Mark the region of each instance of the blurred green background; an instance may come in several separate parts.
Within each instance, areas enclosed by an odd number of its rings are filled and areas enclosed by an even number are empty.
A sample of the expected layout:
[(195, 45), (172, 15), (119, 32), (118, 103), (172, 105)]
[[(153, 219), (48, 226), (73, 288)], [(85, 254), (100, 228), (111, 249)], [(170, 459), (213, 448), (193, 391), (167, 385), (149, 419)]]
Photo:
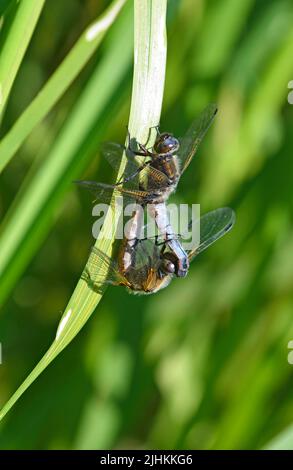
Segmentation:
[[(184, 176), (172, 201), (200, 202), (202, 213), (227, 204), (236, 210), (237, 222), (233, 231), (194, 261), (187, 279), (176, 280), (166, 289), (152, 296), (143, 297), (131, 296), (122, 288), (109, 288), (94, 314), (74, 341), (29, 389), (1, 424), (0, 449), (190, 448), (195, 449), (257, 449), (265, 446), (288, 427), (293, 419), (293, 367), (288, 360), (288, 344), (293, 338), (293, 222), (292, 201), (293, 169), (293, 107), (288, 102), (288, 84), (293, 78), (293, 3), (289, 0), (168, 0), (168, 53), (165, 95), (160, 128), (182, 135), (193, 118), (211, 101), (217, 102), (220, 111), (196, 158)], [(3, 363), (0, 367), (0, 400), (3, 405), (44, 353), (54, 338), (57, 324), (84, 266), (93, 240), (91, 236), (91, 198), (76, 189), (71, 180), (83, 177), (109, 182), (113, 181), (113, 172), (97, 153), (99, 142), (110, 140), (124, 142), (130, 104), (132, 76), (132, 10), (128, 4), (97, 53), (50, 114), (29, 137), (0, 177), (0, 216), (3, 230), (22, 194), (46, 159), (51, 147), (70, 117), (75, 104), (95, 71), (116, 46), (121, 30), (127, 39), (124, 70), (102, 116), (93, 123), (87, 137), (76, 150), (79, 157), (61, 184), (58, 204), (51, 199), (43, 210), (40, 224), (29, 229), (28, 240), (16, 255), (7, 279), (0, 280), (1, 296), (6, 299), (0, 317), (0, 340), (2, 344)], [(68, 52), (83, 30), (110, 2), (99, 0), (51, 0), (44, 9), (13, 88), (2, 125), (1, 136), (6, 133)]]

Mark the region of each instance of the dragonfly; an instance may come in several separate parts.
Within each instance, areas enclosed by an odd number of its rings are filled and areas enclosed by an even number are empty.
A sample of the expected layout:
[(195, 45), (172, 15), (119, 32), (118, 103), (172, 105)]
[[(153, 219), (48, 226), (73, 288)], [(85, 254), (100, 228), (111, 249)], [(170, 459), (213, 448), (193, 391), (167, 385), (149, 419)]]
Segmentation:
[[(147, 206), (159, 229), (167, 242), (175, 248), (180, 266), (178, 273), (179, 278), (186, 276), (189, 266), (188, 257), (184, 250), (179, 248), (178, 243), (171, 242), (172, 228), (169, 222), (167, 210), (165, 202), (175, 190), (182, 175), (189, 165), (217, 112), (216, 104), (209, 104), (202, 113), (191, 125), (185, 136), (180, 140), (169, 132), (160, 133), (157, 127), (157, 137), (153, 149), (147, 149), (145, 145), (138, 143), (136, 149), (132, 149), (130, 137), (127, 149), (119, 144), (110, 142), (103, 145), (102, 152), (114, 168), (118, 170), (124, 151), (127, 157), (127, 165), (122, 179), (113, 185), (106, 184), (93, 181), (76, 181), (77, 184), (91, 191), (95, 196), (96, 200), (109, 203), (114, 192), (120, 193), (126, 201), (134, 201), (143, 206)], [(125, 187), (124, 184), (133, 180), (137, 176), (139, 176), (139, 187), (134, 189)], [(136, 157), (145, 158), (143, 163), (137, 161)]]
[[(114, 185), (106, 184), (94, 181), (76, 181), (77, 184), (93, 192), (98, 200), (109, 201), (114, 189), (120, 192), (124, 197), (135, 199), (140, 205), (164, 203), (175, 190), (182, 175), (188, 167), (202, 140), (214, 119), (217, 112), (217, 108), (215, 104), (209, 104), (199, 117), (193, 122), (183, 138), (178, 140), (172, 133), (165, 132), (160, 134), (157, 126), (157, 137), (153, 149), (147, 149), (146, 146), (140, 143), (136, 143), (138, 148), (133, 148), (130, 137), (128, 138), (129, 142), (127, 148), (114, 142), (107, 142), (102, 145), (102, 153), (112, 166), (118, 171), (123, 153), (125, 153), (127, 158), (126, 168), (123, 177)], [(139, 175), (139, 189), (126, 188), (124, 185), (132, 180)], [(143, 162), (137, 161), (136, 157), (143, 157)]]
[[(117, 259), (113, 260), (95, 246), (92, 250), (88, 262), (83, 273), (82, 277), (92, 289), (99, 292), (107, 285), (118, 286), (125, 286), (128, 292), (136, 294), (150, 294), (155, 293), (168, 286), (176, 274), (178, 267), (176, 257), (162, 236), (162, 242), (156, 238), (136, 239), (132, 239), (125, 237), (119, 249)], [(207, 213), (195, 221), (189, 223), (199, 224), (200, 230), (200, 242), (187, 251), (189, 261), (191, 261), (202, 252), (231, 230), (235, 222), (235, 214), (233, 210), (229, 208), (220, 208)]]

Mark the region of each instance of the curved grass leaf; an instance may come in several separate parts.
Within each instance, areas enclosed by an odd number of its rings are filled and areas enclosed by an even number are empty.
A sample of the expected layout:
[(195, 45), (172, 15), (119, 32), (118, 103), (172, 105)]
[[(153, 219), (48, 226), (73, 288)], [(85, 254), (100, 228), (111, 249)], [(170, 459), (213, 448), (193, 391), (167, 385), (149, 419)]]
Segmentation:
[[(18, 7), (1, 52), (0, 63), (0, 115), (1, 117), (5, 108), (9, 95), (11, 89), (23, 58), (28, 46), (36, 25), (45, 3), (45, 0), (37, 0), (33, 1), (23, 1), (19, 2)], [(3, 20), (5, 23), (5, 15)]]
[(122, 14), (111, 33), (114, 36), (102, 60), (97, 66), (84, 90), (70, 111), (68, 118), (55, 140), (48, 156), (44, 159), (39, 167), (25, 182), (15, 202), (2, 222), (0, 236), (0, 306), (5, 301), (15, 283), (22, 272), (31, 259), (51, 225), (55, 210), (60, 207), (62, 197), (75, 178), (80, 167), (86, 163), (92, 152), (91, 146), (96, 149), (100, 131), (93, 133), (93, 129), (103, 129), (112, 111), (111, 102), (119, 91), (124, 78), (130, 68), (132, 49), (131, 45), (132, 37), (132, 31), (129, 25), (131, 18), (131, 8), (127, 8)]
[(118, 15), (126, 0), (115, 0), (104, 14), (85, 30), (77, 42), (51, 77), (42, 89), (16, 122), (13, 127), (2, 140), (0, 144), (0, 172), (1, 172), (35, 127), (49, 112), (75, 79), (81, 70), (92, 56), (101, 42), (105, 34)]
[(286, 430), (281, 433), (266, 445), (265, 448), (267, 450), (293, 450), (293, 424), (286, 429)]
[[(135, 33), (135, 62), (131, 109), (129, 124), (130, 133), (140, 141), (145, 141), (149, 128), (157, 124), (160, 116), (164, 85), (166, 54), (166, 37), (165, 32), (166, 0), (135, 0), (134, 5), (135, 13), (134, 17)], [(81, 329), (95, 309), (100, 300), (102, 295), (91, 290), (85, 281), (80, 279), (59, 323), (55, 340), (47, 352), (35, 368), (5, 405), (0, 414), (1, 420), (24, 392), (57, 355), (65, 348)], [(97, 242), (97, 246), (107, 254), (111, 254), (112, 241), (103, 239)], [(104, 225), (105, 232), (111, 228), (111, 217), (107, 216)], [(57, 150), (70, 150), (70, 144), (66, 141), (66, 144)], [(123, 159), (119, 174), (123, 172), (125, 162)]]

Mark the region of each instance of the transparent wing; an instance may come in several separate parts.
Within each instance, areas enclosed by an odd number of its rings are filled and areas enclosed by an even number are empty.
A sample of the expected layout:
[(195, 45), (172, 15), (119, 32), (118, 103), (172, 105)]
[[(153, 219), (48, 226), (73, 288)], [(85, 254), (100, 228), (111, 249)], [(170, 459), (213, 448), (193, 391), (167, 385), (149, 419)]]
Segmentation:
[(98, 292), (106, 285), (118, 285), (125, 284), (125, 280), (123, 276), (119, 272), (117, 263), (111, 260), (107, 255), (97, 248), (93, 247), (89, 258), (81, 277), (83, 278), (92, 289)]
[(215, 104), (209, 104), (198, 118), (194, 120), (186, 134), (180, 141), (180, 148), (178, 152), (178, 156), (181, 163), (181, 175), (189, 165), (201, 142), (206, 133), (210, 126), (217, 112), (217, 108)]
[(144, 190), (128, 189), (120, 186), (110, 185), (93, 181), (80, 180), (82, 181), (75, 181), (76, 184), (83, 188), (88, 190), (94, 194), (96, 200), (109, 204), (111, 200), (114, 190), (116, 195), (122, 195), (126, 203), (130, 202), (134, 203), (134, 200), (140, 204), (143, 204), (153, 200), (153, 198), (159, 195), (153, 190)]
[(167, 186), (168, 184), (168, 177), (161, 171), (156, 169), (151, 166), (151, 160), (147, 157), (138, 162), (135, 155), (130, 149), (125, 149), (125, 147), (119, 144), (112, 142), (106, 142), (101, 145), (101, 153), (118, 173), (120, 166), (123, 153), (126, 150), (127, 163), (122, 177), (121, 182), (125, 182), (133, 180), (138, 174), (140, 181), (142, 181), (145, 187), (149, 189), (155, 189)]
[(83, 181), (74, 181), (78, 186), (91, 192), (94, 196), (93, 203), (98, 203), (96, 202), (103, 203), (109, 205), (113, 208), (115, 205), (115, 197), (123, 196), (123, 204), (126, 205), (134, 202), (134, 196), (130, 196), (125, 194), (122, 188), (116, 187), (112, 185), (107, 185), (99, 182), (82, 180)]
[(194, 222), (190, 222), (189, 226), (190, 230), (192, 225), (195, 230), (197, 229), (197, 225), (199, 225), (200, 235), (200, 240), (199, 245), (190, 250), (187, 250), (188, 256), (190, 261), (200, 253), (210, 246), (217, 240), (223, 236), (231, 230), (234, 224), (236, 219), (234, 211), (230, 208), (219, 208), (204, 215), (198, 220)]
[(144, 240), (139, 240), (135, 249), (135, 253), (134, 268), (138, 270), (145, 268), (149, 269), (154, 268), (152, 269), (157, 269), (160, 263), (160, 251), (161, 247), (156, 246), (154, 239), (142, 239)]
[(103, 185), (94, 181), (78, 180), (73, 182), (76, 184), (80, 187), (89, 191), (94, 195), (95, 199), (93, 202), (97, 201), (109, 204), (113, 195), (114, 187), (109, 185)]
[[(117, 143), (113, 142), (106, 142), (101, 144), (101, 153), (114, 169), (117, 171), (119, 170), (123, 154), (127, 148)], [(138, 161), (135, 160), (135, 156), (131, 153), (127, 151), (126, 154), (127, 159), (127, 163), (125, 173), (125, 177), (131, 176), (131, 174), (136, 173), (140, 165)]]
[[(187, 243), (192, 244), (191, 231), (195, 234), (200, 233), (199, 240), (197, 236), (192, 248), (186, 250), (191, 261), (196, 256), (203, 251), (228, 232), (233, 226), (235, 222), (235, 214), (233, 210), (229, 208), (219, 208), (204, 215), (199, 219), (190, 221), (188, 227), (189, 233), (184, 234), (170, 233), (167, 241), (162, 234), (157, 234), (147, 239), (157, 246), (157, 248), (161, 247), (170, 240), (174, 239), (179, 241), (181, 243)], [(148, 224), (143, 227), (143, 233), (150, 232), (153, 228), (152, 224)]]

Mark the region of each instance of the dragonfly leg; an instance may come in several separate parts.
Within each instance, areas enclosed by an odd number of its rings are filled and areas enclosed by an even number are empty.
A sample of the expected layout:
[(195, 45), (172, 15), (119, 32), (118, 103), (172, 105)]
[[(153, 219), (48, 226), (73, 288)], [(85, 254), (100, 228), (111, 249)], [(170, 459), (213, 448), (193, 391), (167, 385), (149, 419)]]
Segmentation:
[(132, 148), (132, 140), (135, 140), (135, 144), (136, 142), (138, 147), (140, 147), (141, 144), (137, 143), (136, 139), (131, 139), (130, 131), (129, 130), (127, 126), (127, 149), (129, 149), (132, 154), (143, 156), (146, 156), (144, 151), (141, 155), (141, 153), (138, 153), (137, 149)]
[(147, 156), (152, 157), (152, 152), (147, 149), (145, 145), (139, 143), (138, 146), (140, 150), (141, 151), (134, 152), (137, 154), (135, 155), (141, 156), (145, 156), (145, 157)]
[(143, 146), (146, 147), (150, 139), (151, 135), (151, 130), (154, 129), (155, 129), (157, 134), (156, 138), (158, 138), (159, 135), (160, 137), (160, 132), (159, 130), (160, 124), (156, 124), (158, 125), (152, 126), (149, 128), (148, 136), (146, 142)]
[[(150, 156), (151, 158), (152, 154), (146, 147), (150, 137), (150, 129), (149, 131), (149, 135), (145, 144), (138, 143), (137, 140), (136, 143), (137, 145), (140, 150), (139, 150), (132, 148), (132, 140), (136, 140), (134, 139), (131, 139), (131, 137), (129, 129), (127, 127), (127, 141), (128, 139), (127, 147), (130, 151), (132, 153), (135, 155), (140, 156), (145, 156), (143, 157)], [(159, 126), (153, 126), (157, 128)]]
[[(150, 139), (151, 135), (151, 130), (154, 129), (156, 130), (156, 134), (157, 134), (156, 138), (158, 138), (161, 134), (159, 128), (160, 128), (160, 124), (156, 124), (158, 125), (152, 126), (149, 129), (147, 140), (146, 140), (145, 144), (142, 144), (138, 143), (138, 145), (143, 151), (149, 155), (150, 152), (149, 151), (152, 147), (147, 148), (147, 145)], [(131, 152), (136, 154), (137, 156), (136, 150), (132, 149), (131, 146), (131, 138), (129, 130), (127, 126), (127, 136), (128, 144), (127, 146)]]
[[(167, 238), (162, 241), (156, 240), (155, 243), (158, 247), (159, 246), (165, 245), (165, 247), (167, 243), (174, 240), (178, 240), (178, 234), (174, 234), (174, 236), (172, 235), (173, 236), (168, 236)], [(158, 234), (156, 237), (158, 238)]]
[(115, 186), (117, 186), (128, 182), (137, 176), (145, 167), (149, 165), (149, 162), (145, 162), (140, 166), (138, 168), (135, 172), (125, 178), (124, 179), (122, 174), (121, 178), (115, 183)]
[[(155, 126), (153, 126), (149, 129), (153, 129), (153, 127), (156, 131), (156, 141), (160, 136), (161, 134), (159, 130), (160, 124), (159, 124)], [(150, 152), (153, 148), (153, 146), (149, 147), (146, 147), (146, 146), (148, 142), (147, 140), (147, 143), (145, 145), (147, 152), (148, 150), (151, 154), (153, 152)]]
[(169, 242), (173, 240), (178, 240), (180, 236), (180, 234), (169, 235), (166, 239), (162, 240), (161, 240), (158, 238), (163, 236), (161, 234), (157, 234), (152, 236), (136, 239), (140, 242), (147, 241), (145, 240), (155, 239), (155, 245), (158, 246), (166, 245)]
[(159, 128), (160, 128), (160, 124), (153, 126), (149, 129), (155, 129), (157, 134), (157, 136), (158, 138), (161, 134)]

